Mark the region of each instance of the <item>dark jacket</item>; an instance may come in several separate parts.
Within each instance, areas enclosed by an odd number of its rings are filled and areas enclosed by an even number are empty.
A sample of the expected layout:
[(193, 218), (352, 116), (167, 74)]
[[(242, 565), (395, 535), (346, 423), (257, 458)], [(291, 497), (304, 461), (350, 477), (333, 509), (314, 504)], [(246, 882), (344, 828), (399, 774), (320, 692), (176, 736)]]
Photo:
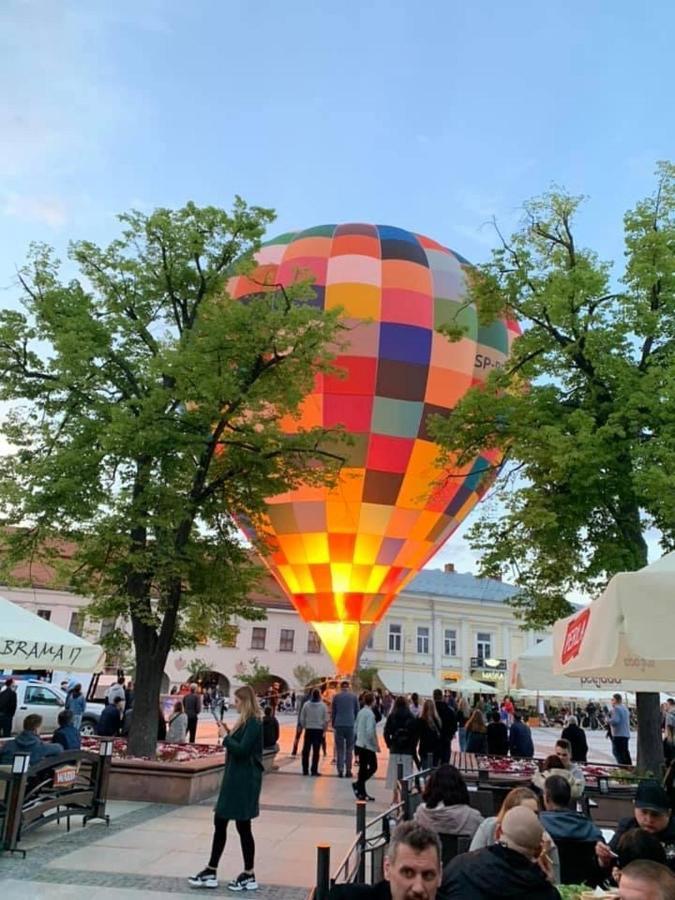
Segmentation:
[(279, 723), (276, 716), (264, 716), (262, 723), (263, 747), (265, 749), (274, 747), (277, 743), (279, 738), (280, 728)]
[(183, 697), (183, 704), (184, 710), (189, 719), (197, 718), (202, 709), (202, 704), (201, 697), (195, 692), (191, 692)]
[(16, 691), (12, 688), (5, 687), (0, 692), (0, 714), (12, 717), (15, 715), (17, 706), (17, 698)]
[(487, 738), (487, 733), (476, 731), (466, 731), (466, 752), (469, 753), (481, 755), (485, 755), (488, 751)]
[(167, 725), (163, 713), (160, 712), (158, 719), (158, 728), (157, 737), (158, 741), (165, 741), (167, 736)]
[(449, 707), (445, 701), (435, 701), (436, 710), (441, 722), (441, 742), (450, 744), (457, 730), (457, 718), (454, 710)]
[(329, 900), (391, 900), (391, 896), (390, 883), (385, 880), (372, 885), (368, 884), (347, 883), (334, 885), (329, 895)]
[(514, 721), (510, 729), (509, 738), (509, 745), (511, 756), (515, 758), (532, 758), (534, 755), (534, 747), (529, 726), (522, 722)]
[(501, 722), (492, 722), (487, 725), (487, 751), (489, 755), (502, 756), (507, 756), (509, 748), (508, 729), (506, 725)]
[(437, 762), (440, 753), (441, 741), (440, 733), (436, 728), (429, 725), (426, 720), (421, 718), (417, 718), (417, 732), (419, 744), (418, 749), (418, 755), (424, 767), (426, 763), (426, 757), (430, 754), (434, 757), (434, 761)]
[(588, 751), (587, 739), (583, 729), (577, 725), (567, 725), (563, 730), (560, 737), (569, 741), (571, 745), (571, 757), (573, 762), (586, 763)]
[(555, 887), (549, 883), (540, 868), (521, 854), (497, 843), (485, 848), (457, 856), (444, 868), (442, 884), (436, 896), (441, 900), (501, 900), (505, 898), (526, 898), (530, 900), (559, 900), (560, 895)]
[(65, 750), (81, 750), (80, 732), (72, 725), (65, 725), (56, 729), (52, 737), (52, 742), (59, 745)]
[(417, 744), (417, 718), (407, 709), (401, 712), (392, 712), (388, 717), (385, 723), (383, 735), (386, 744), (391, 753), (414, 755)]
[(595, 842), (604, 840), (601, 832), (586, 816), (575, 811), (567, 810), (543, 811), (539, 817), (542, 824), (554, 841), (561, 840), (575, 840), (583, 842)]
[[(671, 847), (675, 848), (675, 816), (671, 816), (666, 829), (653, 835), (659, 842), (663, 844), (667, 855), (667, 864), (671, 870), (675, 872), (675, 855), (669, 856), (667, 848)], [(637, 821), (634, 817), (626, 817), (619, 820), (616, 831), (609, 845), (610, 849), (617, 853), (620, 839), (629, 830), (639, 827)]]
[(35, 765), (47, 757), (59, 756), (63, 749), (57, 744), (43, 742), (38, 735), (31, 731), (22, 731), (16, 738), (7, 742), (0, 752), (0, 764), (9, 764), (16, 754), (30, 753), (30, 766)]
[(227, 751), (224, 771), (219, 794), (215, 809), (216, 815), (225, 819), (232, 819), (240, 821), (251, 820), (259, 815), (259, 797), (261, 788), (263, 768), (262, 755), (263, 747), (261, 722), (255, 718), (251, 718), (244, 725), (224, 738), (223, 744)]
[(109, 703), (103, 709), (100, 716), (97, 728), (97, 734), (100, 736), (117, 736), (120, 732), (122, 721), (120, 715), (120, 711), (117, 704)]

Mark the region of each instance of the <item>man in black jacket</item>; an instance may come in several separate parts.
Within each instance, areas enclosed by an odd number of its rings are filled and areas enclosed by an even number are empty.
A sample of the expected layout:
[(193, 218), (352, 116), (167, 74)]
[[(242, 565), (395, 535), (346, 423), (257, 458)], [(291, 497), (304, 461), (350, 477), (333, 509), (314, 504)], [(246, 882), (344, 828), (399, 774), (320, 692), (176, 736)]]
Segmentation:
[(11, 737), (13, 718), (16, 712), (17, 705), (17, 701), (14, 678), (9, 677), (5, 682), (4, 686), (0, 692), (0, 737)]
[(333, 887), (329, 900), (435, 900), (441, 879), (441, 845), (437, 834), (413, 821), (406, 821), (398, 826), (393, 833), (385, 858), (384, 869), (385, 880), (372, 885), (360, 884), (340, 884)]
[(501, 721), (499, 711), (494, 711), (491, 716), (492, 720), (487, 727), (487, 743), (488, 755), (493, 756), (507, 756), (509, 749), (509, 740), (508, 729), (505, 723)]
[(444, 869), (442, 884), (438, 894), (439, 900), (500, 900), (507, 898), (526, 898), (530, 900), (559, 900), (560, 896), (544, 870), (552, 874), (550, 860), (543, 855), (543, 829), (535, 813), (526, 807), (515, 807), (507, 812), (496, 832), (498, 842), (482, 849), (456, 856)]
[(451, 743), (457, 730), (457, 718), (454, 710), (451, 709), (444, 700), (442, 691), (436, 688), (433, 693), (433, 697), (437, 712), (441, 723), (440, 745), (440, 764), (450, 763)]

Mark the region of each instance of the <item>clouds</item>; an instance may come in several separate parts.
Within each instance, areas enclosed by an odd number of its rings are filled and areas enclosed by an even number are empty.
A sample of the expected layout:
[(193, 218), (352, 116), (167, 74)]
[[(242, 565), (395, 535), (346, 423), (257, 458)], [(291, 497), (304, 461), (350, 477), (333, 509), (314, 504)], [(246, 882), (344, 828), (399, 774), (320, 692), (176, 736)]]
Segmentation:
[(35, 222), (46, 225), (52, 228), (59, 228), (67, 222), (67, 212), (65, 203), (57, 197), (47, 198), (33, 197), (16, 193), (10, 193), (6, 197), (2, 207), (2, 214), (29, 222)]

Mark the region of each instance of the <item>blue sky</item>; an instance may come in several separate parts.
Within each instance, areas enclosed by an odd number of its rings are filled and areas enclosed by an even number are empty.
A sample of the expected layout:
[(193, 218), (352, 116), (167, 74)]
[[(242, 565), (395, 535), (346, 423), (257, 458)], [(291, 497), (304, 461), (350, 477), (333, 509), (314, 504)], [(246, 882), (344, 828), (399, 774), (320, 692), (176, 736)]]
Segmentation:
[[(622, 212), (652, 188), (655, 161), (675, 157), (672, 52), (675, 6), (658, 0), (640, 7), (632, 2), (492, 2), (344, 0), (340, 3), (260, 0), (176, 0), (45, 2), (6, 0), (0, 7), (0, 303), (16, 302), (15, 273), (31, 240), (45, 240), (64, 251), (69, 239), (85, 237), (104, 242), (116, 234), (115, 213), (133, 206), (144, 209), (193, 201), (228, 206), (234, 194), (278, 210), (278, 230), (344, 220), (364, 220), (397, 225), (428, 234), (475, 261), (486, 258), (494, 238), (486, 223), (494, 214), (507, 229), (517, 220), (520, 203), (555, 182), (591, 198), (581, 220), (582, 237), (620, 265)], [(473, 558), (460, 537), (441, 554), (466, 570)]]

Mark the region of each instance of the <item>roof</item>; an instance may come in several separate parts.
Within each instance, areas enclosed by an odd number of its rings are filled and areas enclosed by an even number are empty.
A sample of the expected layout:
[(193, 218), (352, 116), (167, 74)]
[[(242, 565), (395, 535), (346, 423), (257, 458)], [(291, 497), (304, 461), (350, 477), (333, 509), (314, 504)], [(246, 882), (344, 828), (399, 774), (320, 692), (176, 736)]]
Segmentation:
[(503, 603), (518, 594), (518, 589), (514, 586), (495, 579), (479, 578), (469, 573), (446, 572), (440, 569), (424, 569), (403, 589), (402, 594), (430, 595), (483, 602)]

